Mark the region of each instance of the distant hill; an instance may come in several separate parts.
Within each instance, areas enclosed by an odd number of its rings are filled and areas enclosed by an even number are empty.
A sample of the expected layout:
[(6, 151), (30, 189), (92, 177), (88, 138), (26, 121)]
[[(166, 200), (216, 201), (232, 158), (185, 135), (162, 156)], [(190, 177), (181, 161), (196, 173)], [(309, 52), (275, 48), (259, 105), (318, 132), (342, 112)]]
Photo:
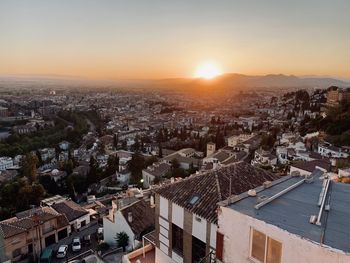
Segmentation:
[(258, 76), (253, 76), (234, 73), (227, 73), (211, 80), (198, 79), (192, 78), (175, 78), (155, 80), (92, 80), (82, 78), (78, 78), (66, 76), (14, 76), (0, 76), (0, 87), (14, 86), (23, 87), (29, 87), (33, 88), (37, 85), (49, 84), (50, 87), (55, 86), (59, 87), (76, 86), (92, 86), (97, 87), (102, 86), (130, 88), (135, 88), (140, 87), (145, 88), (149, 87), (154, 88), (165, 88), (185, 90), (192, 90), (192, 91), (205, 89), (218, 91), (242, 88), (292, 88), (296, 89), (307, 88), (328, 88), (329, 86), (350, 87), (350, 82), (330, 77), (300, 77), (292, 75), (273, 74)]
[(332, 85), (342, 87), (350, 87), (350, 82), (345, 81), (333, 78), (325, 77), (310, 77), (304, 78), (291, 75), (291, 76), (284, 75), (280, 74), (277, 75), (273, 74), (261, 76), (253, 76), (231, 73), (229, 74), (225, 74), (216, 78), (212, 80), (192, 79), (179, 78), (177, 79), (166, 79), (158, 81), (158, 85), (173, 86), (210, 86), (226, 88), (237, 88), (241, 87), (252, 88), (322, 88), (327, 88)]

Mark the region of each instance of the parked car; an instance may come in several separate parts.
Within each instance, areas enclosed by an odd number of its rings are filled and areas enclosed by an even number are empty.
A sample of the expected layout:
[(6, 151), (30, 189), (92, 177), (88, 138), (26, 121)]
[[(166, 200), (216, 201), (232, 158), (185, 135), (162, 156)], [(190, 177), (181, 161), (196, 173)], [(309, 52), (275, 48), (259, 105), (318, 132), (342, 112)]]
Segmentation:
[(40, 262), (45, 263), (51, 263), (52, 260), (53, 250), (49, 248), (45, 248), (45, 249), (42, 253), (40, 258)]
[(61, 245), (58, 250), (57, 253), (56, 257), (59, 258), (65, 258), (67, 254), (68, 246), (66, 245)]
[(80, 238), (74, 238), (72, 244), (72, 251), (75, 252), (80, 251), (81, 249), (81, 245)]

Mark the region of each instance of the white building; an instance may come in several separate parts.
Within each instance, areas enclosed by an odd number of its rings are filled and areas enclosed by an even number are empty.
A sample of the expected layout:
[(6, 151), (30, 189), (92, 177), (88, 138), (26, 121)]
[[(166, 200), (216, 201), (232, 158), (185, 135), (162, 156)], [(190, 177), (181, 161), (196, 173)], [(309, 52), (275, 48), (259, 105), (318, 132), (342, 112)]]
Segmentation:
[(89, 212), (74, 202), (69, 200), (65, 201), (52, 204), (51, 207), (57, 211), (58, 213), (65, 214), (68, 220), (72, 230), (79, 230), (89, 225), (90, 223), (90, 216)]
[[(157, 190), (156, 197), (156, 220), (155, 218), (156, 226), (156, 262), (169, 263), (182, 262), (187, 263), (194, 262), (198, 262), (211, 253), (215, 253), (216, 248), (217, 216), (217, 203), (221, 201), (230, 194), (239, 194), (247, 190), (253, 185), (258, 185), (267, 180), (271, 180), (276, 177), (265, 171), (256, 169), (247, 163), (243, 162), (238, 162), (215, 171), (196, 175), (165, 186)], [(230, 179), (233, 187), (230, 190)]]
[(115, 201), (112, 201), (112, 208), (109, 212), (109, 215), (103, 218), (104, 237), (104, 241), (110, 245), (116, 245), (116, 238), (117, 234), (121, 232), (125, 232), (129, 237), (129, 241), (128, 250), (131, 250), (137, 246), (141, 242), (142, 238), (142, 233), (146, 230), (154, 227), (154, 207), (143, 199), (137, 200), (132, 203), (123, 207)]
[(328, 144), (322, 144), (318, 146), (318, 153), (322, 155), (323, 156), (331, 158), (345, 158), (349, 157), (349, 154), (343, 151), (342, 150), (341, 148)]
[(237, 145), (238, 144), (242, 143), (254, 137), (256, 135), (252, 133), (250, 134), (245, 134), (235, 135), (228, 138), (228, 145), (229, 147), (233, 147)]
[(350, 235), (350, 223), (348, 219), (348, 210), (343, 207), (350, 207), (350, 185), (335, 183), (327, 179), (320, 179), (319, 171), (306, 181), (304, 177), (293, 177), (287, 176), (269, 184), (235, 197), (230, 201), (221, 202), (218, 214), (218, 235), (217, 258), (223, 262), (230, 263), (248, 263), (252, 262), (263, 263), (311, 263), (316, 262), (339, 263), (350, 262)]
[(142, 176), (144, 181), (143, 182), (143, 186), (146, 188), (150, 187), (154, 182), (155, 178), (162, 179), (171, 169), (171, 165), (167, 163), (153, 163), (153, 164), (145, 169), (142, 170)]
[(269, 166), (274, 167), (277, 163), (277, 157), (269, 152), (270, 151), (265, 151), (261, 149), (257, 150), (256, 150), (254, 154), (254, 158), (251, 162), (252, 165), (265, 166)]
[(13, 161), (14, 160), (10, 157), (0, 157), (0, 171), (3, 171), (8, 169), (14, 166)]

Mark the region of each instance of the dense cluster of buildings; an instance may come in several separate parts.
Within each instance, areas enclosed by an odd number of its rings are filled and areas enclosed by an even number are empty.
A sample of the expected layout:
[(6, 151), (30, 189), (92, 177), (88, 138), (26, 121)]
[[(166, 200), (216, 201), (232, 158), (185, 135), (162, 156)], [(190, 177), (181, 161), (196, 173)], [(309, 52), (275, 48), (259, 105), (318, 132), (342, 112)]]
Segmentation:
[[(28, 117), (25, 124), (13, 127), (12, 131), (21, 137), (55, 125), (52, 121), (43, 120), (44, 116), (53, 116), (59, 110), (79, 111), (94, 110), (103, 124), (99, 131), (92, 125), (78, 147), (67, 141), (32, 151), (41, 161), (37, 175), (51, 177), (60, 188), (69, 174), (87, 178), (92, 168), (90, 163), (91, 157), (95, 158), (98, 169), (105, 171), (111, 156), (117, 158), (116, 171), (90, 186), (85, 194), (86, 201), (75, 202), (59, 195), (44, 199), (39, 207), (18, 213), (0, 223), (0, 249), (1, 261), (9, 260), (16, 262), (32, 254), (38, 257), (43, 250), (99, 222), (104, 234), (100, 241), (115, 248), (117, 234), (124, 233), (128, 236), (127, 253), (123, 257), (122, 262), (158, 262), (162, 263), (213, 262), (239, 263), (244, 262), (274, 263), (291, 262), (346, 262), (350, 261), (348, 209), (350, 196), (349, 146), (334, 145), (326, 140), (323, 132), (302, 133), (298, 130), (306, 120), (322, 117), (325, 108), (335, 106), (348, 99), (349, 91), (331, 87), (327, 92), (304, 95), (276, 96), (267, 92), (248, 94), (241, 93), (224, 101), (217, 102), (183, 98), (177, 93), (115, 93), (105, 92), (71, 96), (53, 93), (17, 100), (15, 96), (7, 97), (1, 103), (0, 118), (8, 118), (21, 115)], [(0, 181), (12, 180), (22, 165), (22, 155), (12, 157), (4, 156), (0, 158)], [(136, 152), (146, 161), (154, 161), (140, 170), (141, 181), (131, 186), (133, 172), (129, 165)], [(73, 159), (76, 164), (70, 172), (61, 164)], [(10, 107), (10, 101), (17, 105)]]

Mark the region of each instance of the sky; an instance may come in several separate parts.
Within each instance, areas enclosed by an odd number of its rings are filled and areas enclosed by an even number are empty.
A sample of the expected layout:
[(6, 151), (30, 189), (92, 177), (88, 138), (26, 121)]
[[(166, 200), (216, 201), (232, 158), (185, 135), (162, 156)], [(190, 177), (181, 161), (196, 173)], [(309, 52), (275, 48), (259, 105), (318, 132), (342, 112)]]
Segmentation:
[(40, 74), (77, 76), (98, 79), (150, 79), (194, 76), (197, 67), (205, 63), (214, 63), (223, 72), (232, 72), (255, 75), (269, 74), (322, 75), (350, 78), (350, 1), (346, 0), (218, 0), (34, 0), (0, 0), (0, 75), (13, 74)]

